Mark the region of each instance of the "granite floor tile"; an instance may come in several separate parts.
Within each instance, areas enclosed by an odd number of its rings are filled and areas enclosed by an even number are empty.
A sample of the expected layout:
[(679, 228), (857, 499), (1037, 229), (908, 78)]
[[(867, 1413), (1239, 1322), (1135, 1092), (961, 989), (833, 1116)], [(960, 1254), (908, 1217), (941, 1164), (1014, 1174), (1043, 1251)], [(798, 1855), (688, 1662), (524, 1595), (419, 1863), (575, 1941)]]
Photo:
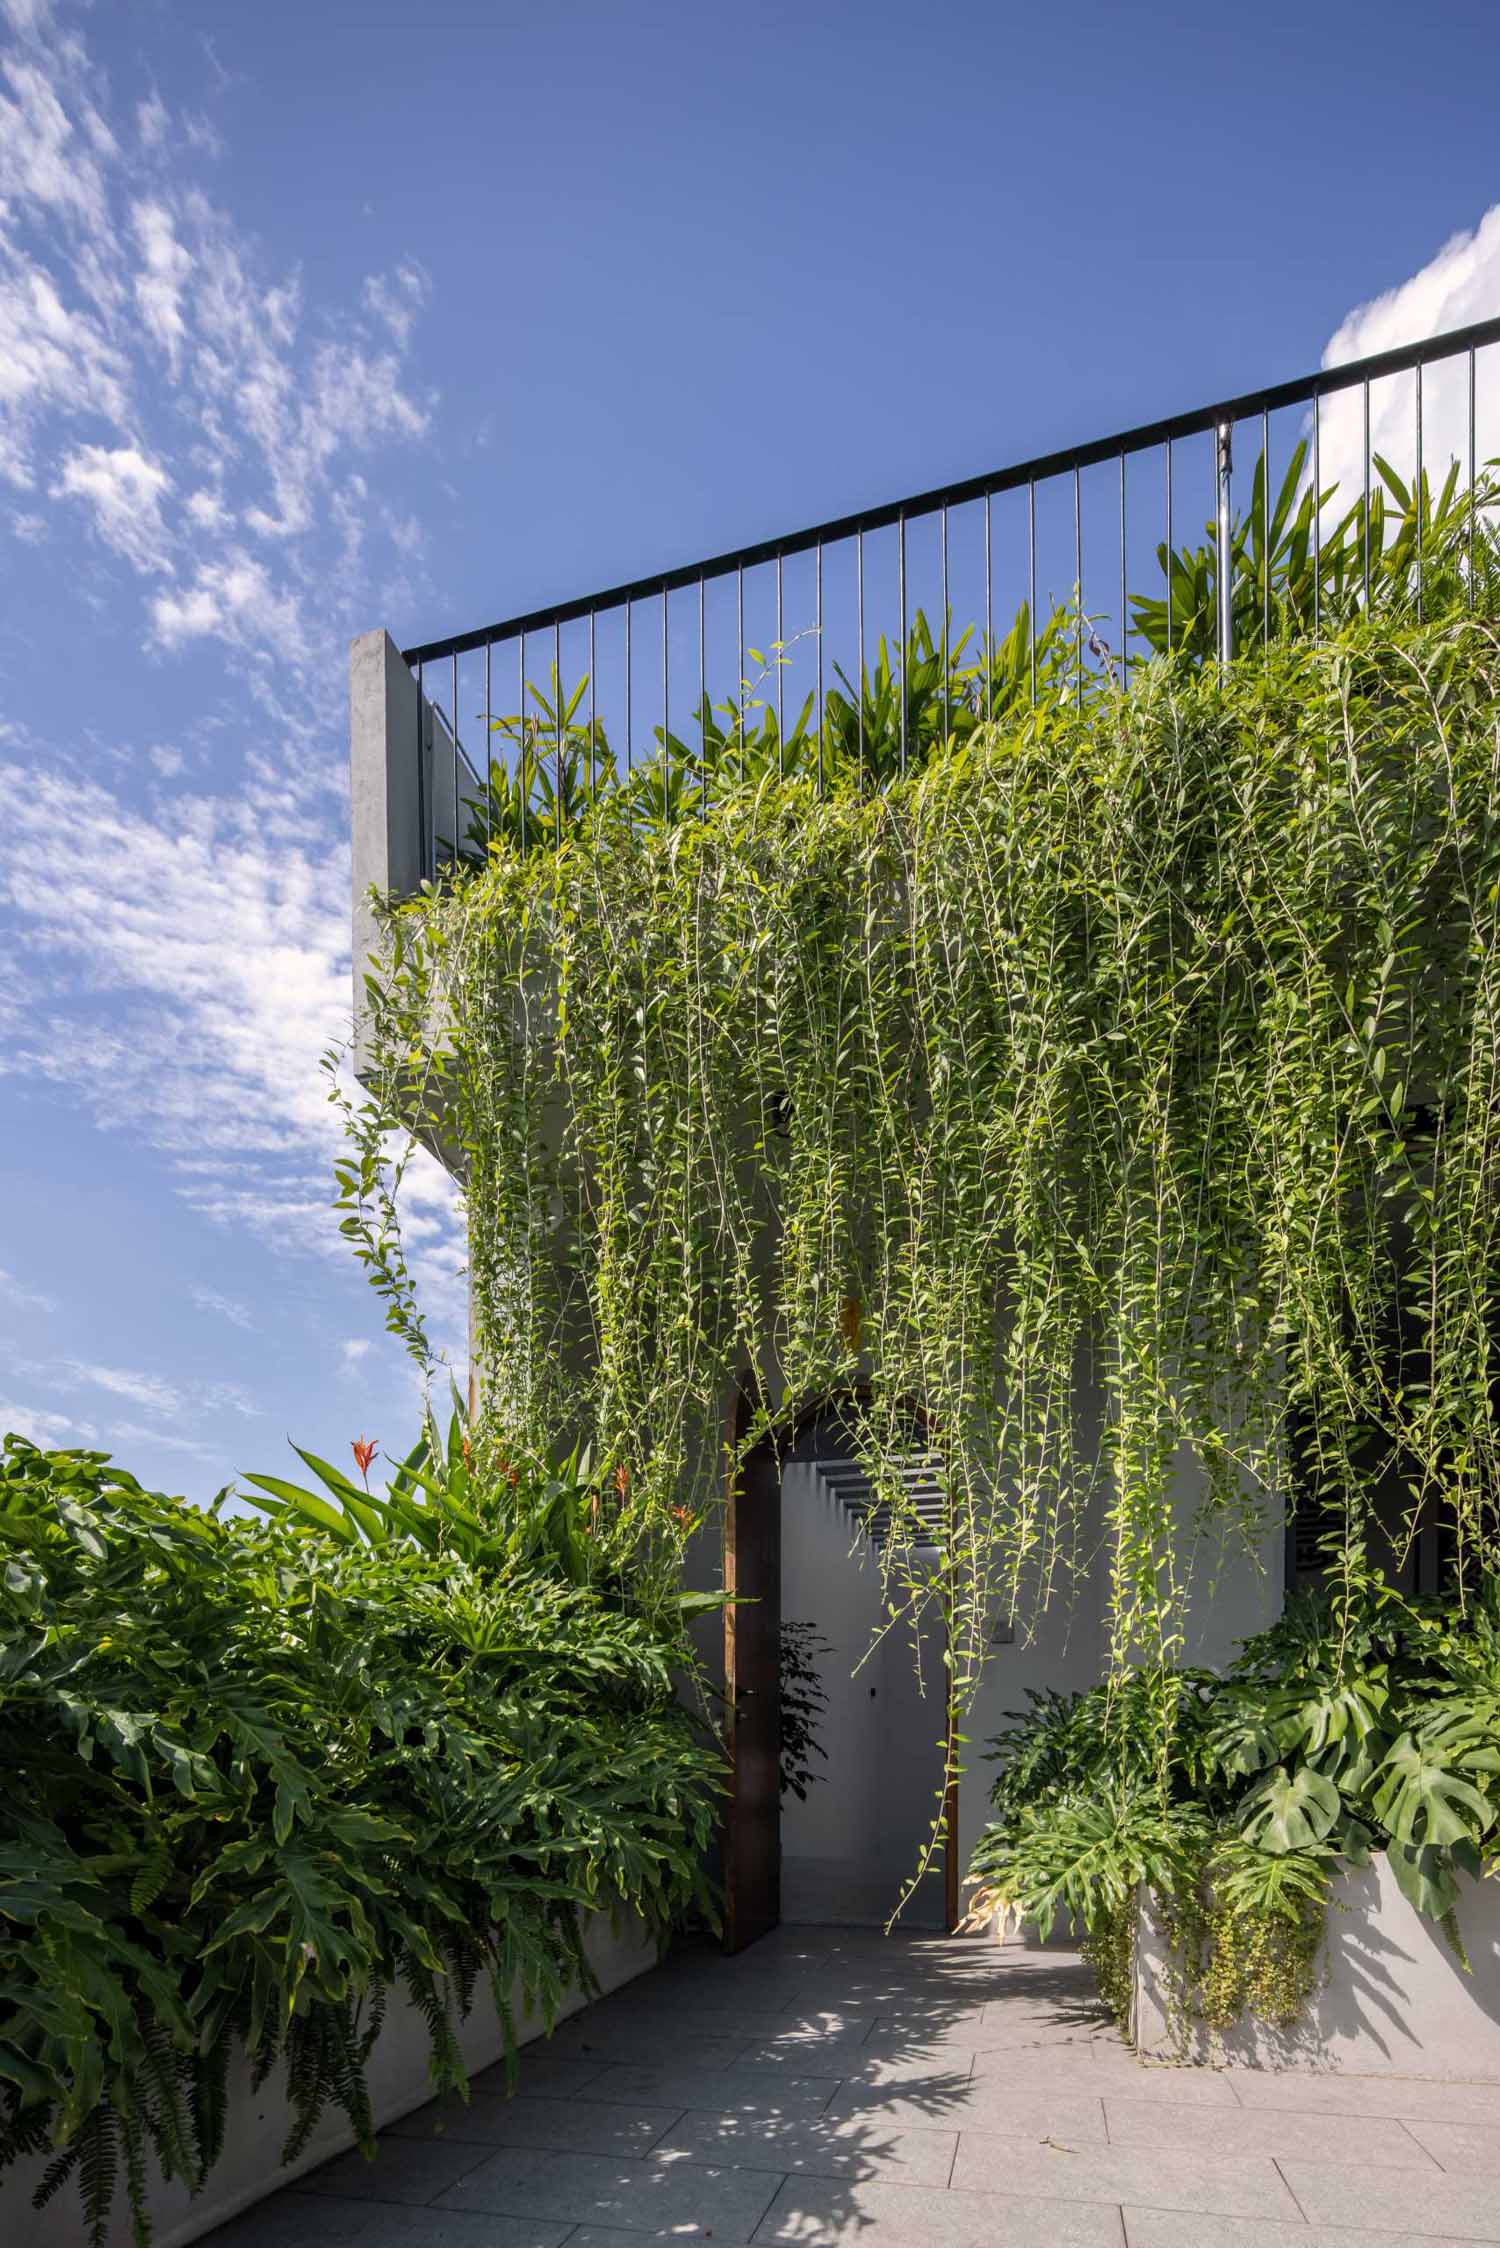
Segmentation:
[(803, 2121), (765, 2122), (738, 2116), (720, 2116), (688, 2111), (653, 2148), (654, 2160), (684, 2160), (760, 2168), (782, 2175), (805, 2174), (835, 2177), (885, 2177), (888, 2181), (947, 2187), (957, 2145), (956, 2132), (896, 2128), (882, 2123)]
[(310, 2195), (332, 2195), (346, 2199), (419, 2205), (430, 2202), (486, 2157), (486, 2146), (468, 2140), (426, 2141), (381, 2134), (373, 2161), (354, 2151), (341, 2155), (298, 2181), (298, 2191)]
[(1223, 2073), (1242, 2106), (1271, 2107), (1318, 2113), (1341, 2113), (1467, 2123), (1492, 2127), (1500, 2135), (1500, 2085), (1417, 2078), (1235, 2069)]
[[(1294, 2110), (1215, 2108), (1118, 2098), (1112, 2093), (1105, 2096), (1105, 2115), (1111, 2144), (1124, 2147), (1193, 2146), (1216, 2157), (1264, 2155), (1389, 2166), (1424, 2171), (1438, 2166), (1406, 2126), (1389, 2119), (1330, 2114), (1301, 2114)], [(1495, 2167), (1500, 2139), (1490, 2137), (1490, 2167)]]
[(809, 2178), (785, 2180), (754, 2239), (758, 2248), (769, 2242), (779, 2248), (1124, 2248), (1119, 2211), (1101, 2206), (1036, 2201), (987, 2193), (956, 2193), (870, 2181), (840, 2182)]
[(652, 2104), (774, 2117), (821, 2113), (841, 2084), (838, 2076), (805, 2074), (783, 2066), (691, 2070), (621, 2063), (608, 2066), (580, 2094), (580, 2099)]
[(1309, 2223), (1373, 2231), (1410, 2231), (1419, 2214), (1422, 2228), (1454, 2240), (1500, 2242), (1500, 2165), (1491, 2174), (1424, 2173), (1418, 2183), (1401, 2171), (1287, 2160), (1279, 2166)]
[[(549, 2055), (541, 2047), (527, 2047), (519, 2053), (515, 2084), (516, 2091), (529, 2096), (571, 2097), (598, 2077), (606, 2063), (603, 2057), (566, 2059)], [(508, 2096), (509, 2087), (505, 2066), (500, 2063), (477, 2073), (471, 2080), (471, 2090), (495, 2096)]]
[(1124, 2215), (1127, 2248), (1468, 2248), (1468, 2244), (1449, 2236), (1317, 2225), (1270, 2223), (1125, 2206)]
[(346, 2243), (358, 2248), (560, 2248), (570, 2235), (567, 2224), (388, 2205), (307, 2195), (288, 2188), (205, 2237), (200, 2248), (345, 2248)]
[(721, 2068), (733, 2064), (745, 2054), (747, 2038), (732, 2031), (709, 2032), (675, 2019), (644, 2014), (633, 2020), (628, 2017), (593, 2022), (587, 2016), (564, 2025), (547, 2043), (547, 2057), (560, 2060), (609, 2062), (624, 2059), (668, 2064), (681, 2068)]
[(602, 2101), (537, 2097), (507, 2099), (475, 2093), (467, 2103), (455, 2097), (435, 2101), (390, 2128), (402, 2138), (472, 2141), (491, 2146), (517, 2146), (603, 2154), (644, 2155), (678, 2118), (679, 2106), (631, 2105)]
[(963, 2129), (951, 2181), (954, 2190), (1005, 2191), (1032, 2198), (1074, 2200), (1118, 2204), (1130, 2202), (1216, 2215), (1296, 2220), (1300, 2210), (1271, 2158), (1220, 2158), (1181, 2147), (1129, 2148), (1017, 2139), (998, 2134)]
[(567, 2220), (674, 2237), (712, 2237), (720, 2243), (747, 2243), (778, 2189), (776, 2177), (755, 2169), (687, 2163), (625, 2162), (601, 2157), (515, 2149), (492, 2155), (443, 2197), (440, 2207), (544, 2220)]
[(1500, 2119), (1490, 2123), (1480, 2124), (1431, 2120), (1412, 2120), (1404, 2125), (1405, 2130), (1445, 2171), (1458, 2173), (1477, 2172), (1493, 2175), (1500, 2171)]
[(984, 2129), (1017, 2137), (1057, 2138), (1100, 2146), (1108, 2144), (1103, 2101), (1087, 2092), (1072, 2093), (1046, 2088), (1030, 2093), (1014, 2085), (999, 2087), (979, 2080), (946, 2080), (940, 2085), (882, 2087), (846, 2083), (826, 2109), (830, 2120), (856, 2120), (906, 2129)]

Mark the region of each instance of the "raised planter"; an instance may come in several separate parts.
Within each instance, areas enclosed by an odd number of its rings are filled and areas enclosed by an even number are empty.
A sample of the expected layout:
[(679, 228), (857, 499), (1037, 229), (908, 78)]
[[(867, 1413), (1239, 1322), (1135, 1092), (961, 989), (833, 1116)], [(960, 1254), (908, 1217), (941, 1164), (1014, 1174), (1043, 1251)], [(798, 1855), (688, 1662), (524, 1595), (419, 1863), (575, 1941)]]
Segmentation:
[(1401, 1893), (1383, 1854), (1376, 1854), (1367, 1868), (1348, 1870), (1332, 1881), (1320, 1986), (1301, 2022), (1286, 2031), (1246, 2019), (1221, 2034), (1190, 2024), (1183, 2043), (1170, 2004), (1176, 1976), (1149, 1897), (1143, 1899), (1138, 1927), (1132, 2029), (1141, 2056), (1203, 2064), (1221, 2060), (1256, 2067), (1500, 2080), (1500, 1880), (1462, 1881), (1457, 1916), (1469, 1962), (1467, 1973), (1439, 1928), (1416, 1912)]
[[(167, 2184), (156, 2177), (148, 2196), (154, 2248), (183, 2248), (246, 2208), (353, 2145), (354, 2136), (340, 2110), (326, 2111), (301, 2158), (283, 2168), (279, 2157), (291, 2120), (279, 2071), (253, 2092), (248, 2061), (239, 2054), (231, 2064), (228, 2121), (223, 2151), (197, 2198), (179, 2180)], [(430, 2043), (425, 2024), (411, 2004), (392, 1991), (384, 2025), (368, 2065), (368, 2081), (377, 2125), (392, 2123), (433, 2097), (428, 2074)], [(30, 2199), (46, 2167), (45, 2158), (29, 2158), (12, 2165), (0, 2179), (0, 2240), (6, 2248), (81, 2248), (85, 2236), (75, 2182), (39, 2212)], [(656, 1964), (657, 1949), (636, 1918), (622, 1913), (617, 1920), (600, 1913), (585, 1928), (584, 1949), (603, 1992), (613, 1990)], [(504, 2037), (482, 1981), (471, 2014), (459, 2027), (459, 2040), (471, 2074), (501, 2059)], [(122, 2194), (106, 2248), (130, 2248), (130, 2225)], [(543, 2034), (541, 2019), (517, 2008), (517, 2041), (528, 2042)], [(559, 2017), (578, 2011), (587, 2001), (577, 1992), (559, 2007)]]

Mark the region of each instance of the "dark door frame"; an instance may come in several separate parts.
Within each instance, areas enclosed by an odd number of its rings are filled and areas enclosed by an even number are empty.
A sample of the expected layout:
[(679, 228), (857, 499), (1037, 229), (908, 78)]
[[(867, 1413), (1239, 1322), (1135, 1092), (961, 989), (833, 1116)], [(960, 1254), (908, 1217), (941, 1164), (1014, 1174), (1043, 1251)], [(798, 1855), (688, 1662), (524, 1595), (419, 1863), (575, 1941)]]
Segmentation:
[[(732, 1952), (746, 1947), (779, 1918), (779, 1794), (774, 1802), (775, 1836), (747, 1833), (747, 1809), (740, 1791), (738, 1714), (745, 1686), (740, 1676), (743, 1635), (736, 1628), (736, 1608), (731, 1603), (724, 1610), (725, 1728), (731, 1770), (723, 1820), (724, 1944)], [(739, 1585), (742, 1537), (747, 1553), (750, 1541), (745, 1511), (755, 1503), (780, 1505), (781, 1476), (787, 1455), (807, 1428), (835, 1413), (842, 1399), (857, 1392), (836, 1392), (814, 1399), (782, 1416), (742, 1458), (742, 1448), (758, 1408), (750, 1386), (741, 1383), (725, 1420), (731, 1446), (724, 1524), (724, 1586), (731, 1595)], [(959, 1924), (959, 1812), (957, 1779), (949, 1778), (944, 1801), (944, 1908), (947, 1930), (952, 1933)], [(741, 1896), (747, 1866), (756, 1866), (769, 1854), (777, 1865), (774, 1918), (767, 1922), (763, 1896)], [(945, 1723), (950, 1772), (957, 1724), (949, 1664)], [(759, 1804), (747, 1808), (757, 1822), (765, 1814)], [(753, 1876), (758, 1892), (763, 1880), (758, 1869)], [(779, 1603), (779, 1529), (776, 1582)], [(774, 1480), (765, 1472), (774, 1462)]]

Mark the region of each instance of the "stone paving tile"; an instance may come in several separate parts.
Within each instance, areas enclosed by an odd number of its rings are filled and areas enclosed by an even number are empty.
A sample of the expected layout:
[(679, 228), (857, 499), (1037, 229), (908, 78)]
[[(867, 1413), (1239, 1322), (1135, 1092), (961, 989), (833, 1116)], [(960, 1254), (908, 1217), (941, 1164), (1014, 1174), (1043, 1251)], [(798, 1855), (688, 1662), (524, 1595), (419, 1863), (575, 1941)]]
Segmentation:
[[(519, 2054), (515, 2090), (528, 2096), (571, 2097), (596, 2079), (606, 2064), (604, 2059), (567, 2059), (551, 2056), (538, 2047), (525, 2047)], [(475, 2074), (471, 2080), (471, 2090), (505, 2097), (510, 2089), (504, 2064), (496, 2064)]]
[[(1366, 2164), (1426, 2171), (1436, 2164), (1405, 2125), (1386, 2119), (1354, 2116), (1305, 2114), (1293, 2110), (1218, 2108), (1134, 2100), (1109, 2094), (1105, 2097), (1105, 2115), (1111, 2145), (1145, 2148), (1188, 2144), (1214, 2156), (1263, 2155)], [(1494, 2167), (1498, 2141), (1490, 2137), (1490, 2163), (1476, 2166)]]
[(1446, 2171), (1460, 2173), (1475, 2171), (1492, 2175), (1500, 2171), (1500, 2119), (1485, 2124), (1416, 2120), (1406, 2123), (1404, 2128)]
[(1500, 2085), (1392, 2076), (1361, 2076), (1288, 2071), (1280, 2072), (1238, 2068), (1223, 2072), (1220, 2079), (1231, 2084), (1242, 2106), (1290, 2108), (1305, 2112), (1340, 2113), (1471, 2123), (1500, 2130)]
[(852, 2120), (903, 2128), (986, 2130), (1019, 2138), (1052, 2138), (1100, 2146), (1108, 2144), (1102, 2099), (1088, 2093), (1046, 2089), (1029, 2094), (1016, 2086), (997, 2087), (974, 2080), (950, 2081), (942, 2090), (845, 2084), (826, 2110), (830, 2120)]
[(1142, 2149), (1040, 2142), (963, 2129), (951, 2181), (954, 2190), (1002, 2190), (1033, 2198), (1120, 2204), (1128, 2201), (1213, 2215), (1297, 2219), (1298, 2206), (1271, 2158), (1222, 2158), (1179, 2147)]
[(440, 2199), (438, 2207), (523, 2217), (617, 2226), (630, 2231), (691, 2237), (711, 2235), (718, 2242), (747, 2243), (778, 2189), (775, 2177), (758, 2170), (687, 2163), (622, 2162), (600, 2157), (515, 2149), (493, 2155)]
[(203, 2238), (200, 2248), (342, 2248), (349, 2242), (360, 2248), (559, 2248), (571, 2237), (567, 2224), (433, 2210), (307, 2195), (288, 2188)]
[(1279, 2166), (1309, 2223), (1392, 2231), (1409, 2230), (1419, 2209), (1422, 2227), (1455, 2240), (1493, 2242), (1500, 2239), (1500, 2167), (1488, 2174), (1423, 2174), (1419, 2186), (1403, 2172), (1288, 2160)]
[(957, 2146), (956, 2132), (896, 2128), (878, 2123), (803, 2121), (773, 2122), (688, 2111), (653, 2148), (653, 2160), (687, 2160), (766, 2169), (781, 2175), (806, 2174), (834, 2177), (885, 2177), (888, 2181), (947, 2187)]
[(768, 2117), (818, 2114), (841, 2085), (838, 2076), (803, 2074), (783, 2065), (763, 2068), (744, 2066), (693, 2071), (622, 2063), (609, 2066), (579, 2094), (582, 2099), (632, 2103), (653, 2103), (681, 2109), (696, 2108)]
[(768, 2242), (792, 2248), (932, 2248), (1123, 2248), (1119, 2210), (1094, 2205), (1041, 2202), (992, 2193), (958, 2193), (864, 2181), (838, 2182), (804, 2177), (785, 2180), (755, 2238), (757, 2248)]
[(298, 2181), (298, 2191), (313, 2196), (325, 2194), (365, 2201), (421, 2205), (433, 2200), (486, 2157), (485, 2145), (466, 2140), (423, 2141), (381, 2134), (373, 2161), (354, 2151), (342, 2154)]
[(1451, 2236), (1332, 2227), (1318, 2225), (1269, 2223), (1129, 2207), (1123, 2211), (1127, 2248), (1467, 2248), (1467, 2244)]
[(634, 2021), (624, 2018), (594, 2023), (587, 2017), (565, 2025), (547, 2042), (546, 2058), (561, 2060), (595, 2060), (601, 2064), (618, 2059), (665, 2061), (676, 2067), (719, 2068), (734, 2064), (744, 2053), (748, 2039), (732, 2032), (719, 2034), (703, 2032), (671, 2018), (644, 2014)]
[(630, 2105), (590, 2100), (535, 2097), (507, 2099), (480, 2094), (466, 2103), (455, 2097), (440, 2099), (389, 2127), (386, 2136), (431, 2140), (435, 2138), (493, 2146), (521, 2146), (603, 2154), (644, 2155), (678, 2119), (679, 2106)]

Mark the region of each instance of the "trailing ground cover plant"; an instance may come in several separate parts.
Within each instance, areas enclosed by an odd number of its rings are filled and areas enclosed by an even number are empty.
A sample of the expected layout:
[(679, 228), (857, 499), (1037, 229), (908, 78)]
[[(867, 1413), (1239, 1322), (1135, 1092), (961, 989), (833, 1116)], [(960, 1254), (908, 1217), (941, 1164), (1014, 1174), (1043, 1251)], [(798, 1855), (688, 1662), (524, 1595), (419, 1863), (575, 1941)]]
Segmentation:
[(475, 2004), (495, 2007), (508, 2045), (517, 1985), (549, 2016), (570, 1983), (589, 1983), (580, 1914), (627, 1906), (658, 1932), (707, 1900), (702, 1871), (719, 1761), (676, 1698), (673, 1681), (690, 1660), (678, 1616), (640, 1607), (588, 1478), (519, 1465), (498, 1479), (466, 1474), (462, 1429), (407, 1462), (382, 1500), (315, 1461), (323, 1495), (284, 1485), (274, 1520), (199, 1508), (148, 1492), (97, 1453), (44, 1453), (11, 1436), (0, 1456), (0, 1913), (8, 1930), (0, 1998), (0, 2162), (52, 2150), (44, 2197), (77, 2172), (90, 2239), (101, 2239), (121, 2173), (143, 2241), (149, 2167), (200, 2186), (223, 2143), (229, 2062), (243, 2046), (260, 2077), (283, 2064), (294, 2117), (286, 2157), (305, 2146), (323, 2109), (340, 2107), (367, 2149), (374, 2135), (364, 2071), (390, 1993), (410, 1997), (428, 2023), (434, 2088), (465, 2088), (455, 2024)]
[(1001, 1768), (992, 1791), (993, 1819), (973, 1852), (974, 1919), (1007, 1909), (1048, 1932), (1063, 1913), (1085, 1930), (1106, 1997), (1123, 2024), (1127, 2016), (1139, 1888), (1151, 1890), (1183, 1969), (1182, 2016), (1222, 2030), (1245, 2009), (1284, 2026), (1299, 2018), (1316, 1982), (1330, 1873), (1382, 1850), (1409, 1902), (1439, 1923), (1462, 1959), (1458, 1880), (1500, 1868), (1500, 1577), (1473, 1582), (1467, 1601), (1408, 1598), (1368, 1571), (1334, 1591), (1297, 1595), (1274, 1627), (1250, 1640), (1224, 1676), (1191, 1670), (1111, 1681), (1078, 1696), (1038, 1695), (992, 1747)]

